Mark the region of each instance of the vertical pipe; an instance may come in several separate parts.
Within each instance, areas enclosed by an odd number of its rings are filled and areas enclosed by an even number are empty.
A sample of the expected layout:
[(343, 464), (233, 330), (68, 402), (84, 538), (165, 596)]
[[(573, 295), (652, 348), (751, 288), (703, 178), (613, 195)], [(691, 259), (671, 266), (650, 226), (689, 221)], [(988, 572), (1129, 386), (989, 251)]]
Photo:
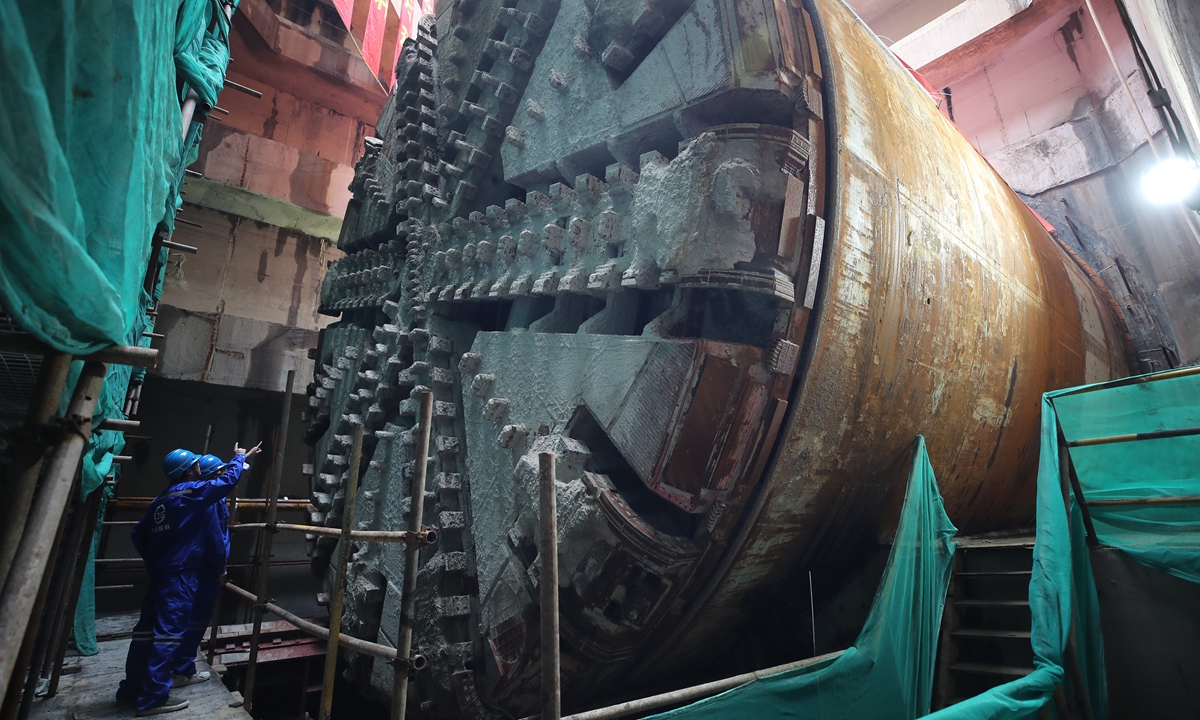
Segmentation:
[[(406, 543), (404, 575), (401, 603), (400, 621), (397, 638), (397, 656), (394, 666), (394, 679), (391, 712), (391, 720), (406, 720), (407, 691), (410, 673), (407, 662), (411, 657), (411, 643), (415, 612), (415, 599), (420, 545), (412, 540)], [(407, 530), (412, 533), (420, 532), (422, 525), (432, 421), (433, 401), (432, 391), (424, 390), (419, 395), (420, 409), (416, 461), (413, 481), (410, 491), (410, 506)]]
[[(13, 676), (26, 627), (40, 622), (40, 608), (36, 606), (40, 586), (59, 536), (59, 522), (29, 523), (21, 538), (15, 558), (0, 595), (0, 697), (6, 694)], [(44, 478), (35, 495), (30, 514), (34, 518), (61, 518), (69, 500), (82, 453), (90, 436), (92, 415), (104, 381), (107, 364), (89, 360), (84, 365), (70, 403), (67, 417), (77, 424), (78, 432), (64, 432), (52, 454)]]
[(91, 544), (99, 514), (104, 485), (95, 490), (88, 500), (88, 506), (84, 521), (84, 537), (78, 548), (75, 571), (75, 575), (69, 595), (69, 603), (66, 611), (61, 618), (57, 643), (50, 645), (54, 652), (52, 671), (46, 697), (50, 698), (56, 695), (62, 672), (67, 642), (71, 634), (68, 628), (72, 627), (91, 549)]
[[(36, 622), (45, 603), (57, 575), (54, 571), (57, 567), (57, 562), (54, 568), (48, 567), (38, 589), (32, 621), (26, 629), (12, 677), (21, 682), (10, 682), (0, 709), (0, 717), (10, 719), (15, 717), (22, 700), (22, 691), (29, 684), (26, 674), (37, 646), (38, 637), (40, 633), (40, 622)], [(51, 553), (51, 557), (58, 557), (63, 533), (67, 522), (66, 511), (57, 524), (57, 533)]]
[(211, 438), (212, 428), (212, 423), (209, 423), (207, 427), (206, 433), (203, 445), (202, 454), (207, 454)]
[(1137, 104), (1136, 99), (1128, 85), (1125, 76), (1118, 63), (1093, 6), (1092, 0), (1084, 0), (1087, 8), (1111, 63), (1126, 94), (1129, 98), (1141, 127), (1146, 137), (1151, 150), (1157, 159), (1161, 160), (1161, 156), (1154, 142), (1153, 136)]
[[(1064, 663), (1067, 681), (1069, 680), (1075, 701), (1083, 720), (1095, 720), (1087, 693), (1087, 689), (1078, 660), (1077, 647), (1075, 639), (1076, 614), (1072, 598), (1072, 608), (1071, 623), (1064, 652)], [(1060, 484), (1062, 489), (1069, 528), (1071, 519), (1070, 504), (1070, 496), (1073, 480), (1077, 485), (1072, 472), (1072, 460), (1060, 426), (1058, 436), (1060, 471)], [(1078, 498), (1080, 505), (1084, 507), (1081, 491)], [(1090, 544), (1090, 527), (1088, 527), (1089, 539)]]
[(560, 656), (559, 629), (558, 558), (556, 503), (555, 453), (539, 452), (539, 494), (541, 539), (539, 548), (540, 564), (539, 586), (540, 592), (541, 632), (541, 674), (542, 720), (557, 720), (561, 719)]
[(355, 506), (363, 437), (363, 425), (356, 425), (347, 481), (344, 490), (342, 528), (342, 535), (339, 540), (334, 593), (331, 604), (329, 630), (324, 670), (319, 720), (330, 720), (333, 693), (338, 657), (338, 648), (347, 582), (346, 575), (351, 553), (352, 541), (350, 535), (353, 528)]
[(186, 141), (191, 124), (196, 110), (198, 99), (198, 95), (193, 89), (189, 88), (186, 93), (185, 98), (181, 106), (182, 128), (182, 140)]
[[(39, 623), (34, 638), (33, 650), (27, 671), (25, 686), (18, 709), (14, 711), (7, 706), (0, 714), (0, 720), (10, 720), (14, 717), (23, 720), (29, 716), (39, 680), (44, 677), (47, 657), (56, 658), (60, 629), (69, 605), (69, 593), (73, 587), (79, 548), (85, 534), (86, 517), (90, 509), (87, 503), (78, 503), (68, 516), (69, 532), (60, 544), (45, 601), (41, 603), (43, 614), (48, 617), (48, 622)], [(94, 531), (94, 518), (91, 526)], [(27, 642), (30, 636), (27, 631)]]
[[(3, 521), (0, 525), (0, 578), (5, 578), (10, 568), (24, 529), (40, 472), (44, 453), (34, 452), (31, 444), (29, 456), (23, 456), (17, 461), (25, 464), (23, 468), (12, 468), (16, 471), (14, 479), (7, 489), (3, 506)], [(37, 432), (57, 411), (72, 359), (69, 355), (57, 353), (44, 355), (36, 386), (26, 415), (25, 428), (30, 431)]]
[(248, 713), (252, 709), (257, 673), (257, 659), (264, 609), (263, 604), (268, 602), (268, 576), (282, 476), (295, 374), (295, 370), (289, 370), (286, 380), (276, 451), (268, 492), (269, 502), (266, 521), (268, 528), (263, 534), (255, 593), (258, 599), (253, 609), (254, 615), (250, 651), (245, 679), (244, 705)]

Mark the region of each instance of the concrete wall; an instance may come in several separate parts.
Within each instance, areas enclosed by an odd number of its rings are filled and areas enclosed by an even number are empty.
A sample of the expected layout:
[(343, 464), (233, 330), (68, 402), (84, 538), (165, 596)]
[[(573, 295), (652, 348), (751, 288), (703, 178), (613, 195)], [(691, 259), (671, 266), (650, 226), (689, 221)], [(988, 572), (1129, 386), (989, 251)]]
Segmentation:
[(297, 369), (297, 388), (311, 381), (313, 369), (307, 350), (316, 347), (318, 330), (331, 320), (316, 313), (320, 286), (329, 262), (340, 255), (332, 241), (206, 208), (185, 207), (183, 215), (204, 227), (181, 225), (173, 238), (200, 249), (196, 255), (171, 252), (156, 330), (167, 336), (154, 344), (162, 350), (155, 374), (169, 378), (279, 391), (283, 390), (287, 369)]
[(178, 224), (173, 240), (200, 248), (197, 255), (172, 252), (156, 329), (167, 337), (155, 343), (163, 352), (155, 372), (162, 377), (280, 391), (288, 369), (297, 369), (300, 386), (312, 380), (312, 363), (306, 356), (324, 322), (316, 313), (318, 294), (328, 263), (341, 255), (334, 246), (350, 195), (348, 187), (357, 160), (383, 104), (384, 92), (366, 67), (329, 2), (244, 1), (233, 23), (229, 80), (262, 92), (261, 99), (227, 88), (218, 101), (227, 114), (213, 113), (206, 121), (198, 160), (190, 167), (204, 176), (187, 178), (181, 218), (195, 224)]

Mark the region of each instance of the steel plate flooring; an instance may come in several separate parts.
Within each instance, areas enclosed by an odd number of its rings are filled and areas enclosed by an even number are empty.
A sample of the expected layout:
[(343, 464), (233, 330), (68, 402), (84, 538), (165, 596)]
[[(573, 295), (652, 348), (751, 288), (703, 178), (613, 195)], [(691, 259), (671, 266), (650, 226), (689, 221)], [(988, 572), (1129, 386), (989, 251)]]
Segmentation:
[[(117, 686), (124, 675), (124, 664), (130, 640), (126, 638), (99, 642), (99, 652), (96, 656), (77, 658), (82, 665), (80, 672), (62, 677), (57, 695), (52, 699), (37, 698), (32, 707), (31, 720), (102, 720), (121, 718), (135, 718), (136, 712), (133, 707), (117, 704), (114, 697)], [(250, 720), (250, 715), (241, 708), (228, 707), (235, 698), (215, 675), (207, 682), (172, 690), (172, 696), (190, 700), (188, 709), (158, 716), (175, 720)], [(210, 670), (208, 665), (197, 659), (198, 670)]]

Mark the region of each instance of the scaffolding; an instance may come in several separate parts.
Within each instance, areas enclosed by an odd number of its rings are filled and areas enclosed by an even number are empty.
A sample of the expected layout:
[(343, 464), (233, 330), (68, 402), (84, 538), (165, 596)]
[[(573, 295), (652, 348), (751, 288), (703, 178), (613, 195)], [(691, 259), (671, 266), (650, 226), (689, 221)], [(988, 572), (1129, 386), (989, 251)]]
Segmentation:
[[(253, 710), (257, 686), (259, 658), (264, 613), (273, 613), (291, 626), (327, 642), (320, 703), (320, 720), (330, 720), (339, 646), (380, 659), (394, 667), (392, 718), (405, 718), (408, 674), (425, 666), (424, 656), (412, 653), (411, 643), (419, 553), (420, 549), (436, 541), (436, 529), (421, 525), (433, 408), (432, 392), (418, 392), (420, 408), (418, 454), (410, 494), (411, 500), (407, 530), (385, 531), (354, 530), (354, 510), (359, 482), (363, 433), (363, 425), (356, 425), (343, 504), (341, 529), (277, 521), (291, 399), (295, 370), (288, 373), (279, 436), (275, 450), (275, 462), (266, 498), (255, 502), (266, 508), (266, 522), (230, 523), (229, 530), (255, 530), (263, 533), (256, 562), (258, 569), (253, 593), (226, 580), (223, 587), (232, 595), (252, 605), (253, 621), (243, 695), (246, 709)], [(406, 544), (404, 586), (397, 644), (395, 648), (361, 639), (341, 631), (346, 585), (346, 569), (350, 560), (352, 542), (396, 542)], [(269, 601), (269, 571), (273, 537), (280, 532), (298, 532), (310, 537), (319, 535), (340, 538), (336, 569), (336, 583), (330, 607), (329, 628), (310, 622)], [(218, 630), (214, 622), (209, 641), (209, 660), (213, 659)]]

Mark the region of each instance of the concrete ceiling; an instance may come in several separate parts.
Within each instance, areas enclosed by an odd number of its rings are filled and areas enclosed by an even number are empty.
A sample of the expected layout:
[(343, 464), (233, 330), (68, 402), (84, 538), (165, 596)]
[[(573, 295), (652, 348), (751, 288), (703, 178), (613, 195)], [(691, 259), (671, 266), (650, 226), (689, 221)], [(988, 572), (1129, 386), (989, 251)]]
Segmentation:
[(885, 15), (896, 6), (904, 4), (907, 0), (847, 0), (847, 4), (866, 22), (869, 24), (878, 18)]

